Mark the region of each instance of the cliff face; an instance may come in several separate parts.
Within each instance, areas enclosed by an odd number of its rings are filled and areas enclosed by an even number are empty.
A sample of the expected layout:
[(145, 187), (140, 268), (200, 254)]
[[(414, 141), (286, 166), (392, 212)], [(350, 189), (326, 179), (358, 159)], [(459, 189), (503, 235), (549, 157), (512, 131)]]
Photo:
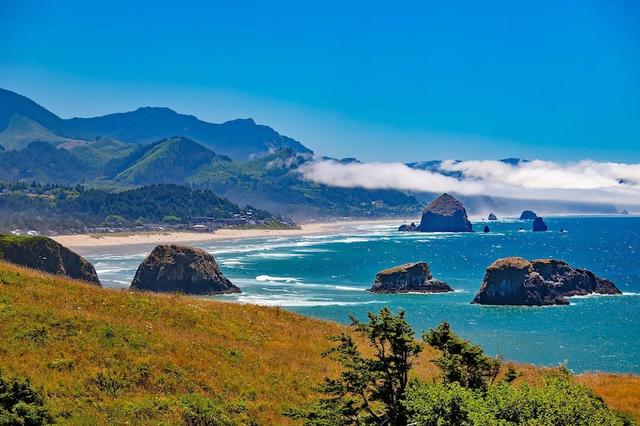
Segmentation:
[(231, 283), (221, 272), (213, 256), (201, 249), (179, 245), (159, 245), (151, 252), (138, 268), (131, 285), (131, 289), (158, 292), (179, 292), (187, 294), (214, 294), (239, 293), (240, 289)]
[(495, 305), (564, 305), (569, 304), (567, 297), (578, 295), (596, 294), (621, 294), (620, 290), (610, 281), (598, 277), (590, 271), (572, 267), (564, 261), (552, 259), (544, 259), (531, 261), (518, 257), (510, 257), (497, 260), (487, 268), (483, 282), (472, 303)]
[(445, 193), (440, 196), (425, 208), (423, 212), (420, 224), (416, 229), (421, 232), (472, 232), (472, 225), (468, 219), (466, 211), (463, 204), (450, 195)]
[(74, 252), (51, 239), (46, 237), (33, 237), (6, 235), (0, 235), (0, 260), (35, 269), (44, 272), (66, 276), (70, 278), (82, 280), (100, 286), (100, 281), (92, 264)]
[(379, 272), (376, 276), (373, 285), (368, 291), (376, 293), (404, 293), (411, 292), (434, 293), (440, 293), (454, 291), (451, 287), (445, 283), (433, 277), (430, 271), (429, 265), (425, 262), (418, 262), (406, 264)]

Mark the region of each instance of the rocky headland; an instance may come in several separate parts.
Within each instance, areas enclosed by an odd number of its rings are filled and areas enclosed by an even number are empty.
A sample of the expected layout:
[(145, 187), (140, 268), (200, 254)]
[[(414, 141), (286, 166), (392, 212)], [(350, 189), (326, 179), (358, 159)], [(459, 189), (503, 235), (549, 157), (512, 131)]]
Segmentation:
[(16, 264), (48, 273), (66, 276), (70, 278), (82, 280), (98, 286), (102, 285), (92, 264), (78, 254), (47, 237), (33, 236), (0, 235), (0, 260)]

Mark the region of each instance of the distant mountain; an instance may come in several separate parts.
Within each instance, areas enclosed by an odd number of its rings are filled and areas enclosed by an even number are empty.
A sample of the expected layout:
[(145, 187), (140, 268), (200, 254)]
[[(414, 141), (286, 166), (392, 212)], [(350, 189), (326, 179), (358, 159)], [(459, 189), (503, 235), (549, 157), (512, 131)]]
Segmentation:
[(173, 137), (144, 146), (135, 152), (121, 160), (119, 169), (113, 178), (114, 181), (137, 185), (160, 183), (173, 183), (178, 184), (185, 183), (188, 177), (192, 175), (201, 167), (210, 163), (216, 158), (222, 161), (231, 161), (227, 156), (219, 156), (212, 151), (189, 139), (181, 137)]
[(59, 149), (48, 143), (42, 142), (33, 142), (25, 148), (18, 150), (0, 151), (0, 180), (23, 180), (62, 184), (76, 184), (93, 178), (97, 174), (95, 170), (64, 149)]
[(25, 147), (32, 141), (44, 141), (56, 144), (67, 143), (74, 145), (89, 143), (101, 138), (128, 143), (146, 144), (165, 138), (176, 136), (184, 136), (202, 144), (216, 152), (227, 155), (235, 160), (244, 161), (265, 155), (277, 149), (285, 148), (302, 153), (312, 153), (312, 151), (294, 139), (281, 135), (270, 127), (256, 124), (252, 119), (242, 119), (229, 121), (221, 124), (208, 123), (190, 115), (180, 114), (168, 108), (146, 107), (129, 112), (111, 114), (99, 117), (85, 118), (62, 119), (26, 97), (4, 89), (0, 89), (0, 144), (9, 149), (17, 149)]

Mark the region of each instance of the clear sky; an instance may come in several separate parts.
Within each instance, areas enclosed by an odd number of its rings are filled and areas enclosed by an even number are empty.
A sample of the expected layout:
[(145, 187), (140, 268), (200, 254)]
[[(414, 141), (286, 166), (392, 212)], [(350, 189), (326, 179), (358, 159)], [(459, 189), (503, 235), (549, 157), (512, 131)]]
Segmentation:
[(590, 159), (635, 162), (640, 161), (640, 1), (622, 0), (347, 2), (208, 1), (196, 2), (123, 1), (3, 0), (0, 5), (0, 86), (24, 94), (63, 117), (96, 115), (149, 105), (166, 106), (213, 122), (248, 116), (302, 142), (321, 154), (338, 157), (353, 156), (366, 160), (490, 159), (514, 156), (559, 160)]

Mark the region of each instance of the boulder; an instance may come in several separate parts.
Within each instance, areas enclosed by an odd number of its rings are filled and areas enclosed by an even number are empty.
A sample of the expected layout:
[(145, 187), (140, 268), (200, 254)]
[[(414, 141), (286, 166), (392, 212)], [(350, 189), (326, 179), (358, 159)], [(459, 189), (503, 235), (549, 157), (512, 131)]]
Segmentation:
[(522, 220), (534, 220), (537, 216), (538, 215), (534, 212), (530, 210), (525, 210), (521, 213), (520, 218)]
[(417, 227), (416, 227), (415, 223), (412, 222), (410, 225), (402, 224), (398, 229), (399, 231), (406, 232), (416, 231)]
[(488, 220), (490, 221), (494, 221), (498, 220), (496, 215), (494, 213), (490, 213), (488, 216)]
[(440, 196), (426, 207), (423, 212), (420, 224), (416, 229), (420, 232), (472, 232), (472, 226), (467, 216), (465, 208), (460, 202), (450, 195), (445, 193)]
[(485, 225), (483, 229), (484, 234), (485, 233), (489, 233), (490, 231), (490, 229), (488, 225)]
[(70, 278), (82, 280), (101, 287), (98, 276), (92, 264), (78, 254), (49, 238), (40, 236), (28, 236), (0, 235), (0, 260), (35, 269), (43, 272), (65, 276)]
[(532, 227), (532, 230), (536, 232), (543, 232), (548, 230), (548, 228), (542, 217), (539, 217), (539, 216), (534, 219)]
[(373, 285), (368, 291), (375, 293), (407, 293), (411, 292), (428, 293), (441, 293), (454, 291), (451, 287), (442, 281), (433, 278), (429, 266), (426, 262), (418, 262), (416, 263), (409, 263), (382, 271), (377, 273)]
[(189, 294), (211, 295), (216, 294), (239, 293), (240, 289), (223, 276), (213, 256), (201, 249), (180, 245), (158, 245), (139, 266), (132, 282), (131, 289), (166, 293), (171, 292), (178, 292)]
[(594, 293), (601, 294), (621, 294), (620, 290), (610, 281), (598, 277), (590, 271), (572, 267), (564, 261), (552, 259), (544, 259), (531, 261), (518, 257), (510, 257), (497, 260), (487, 268), (483, 282), (472, 303), (492, 305), (531, 305), (535, 306), (550, 305), (564, 305), (569, 304), (567, 297)]

